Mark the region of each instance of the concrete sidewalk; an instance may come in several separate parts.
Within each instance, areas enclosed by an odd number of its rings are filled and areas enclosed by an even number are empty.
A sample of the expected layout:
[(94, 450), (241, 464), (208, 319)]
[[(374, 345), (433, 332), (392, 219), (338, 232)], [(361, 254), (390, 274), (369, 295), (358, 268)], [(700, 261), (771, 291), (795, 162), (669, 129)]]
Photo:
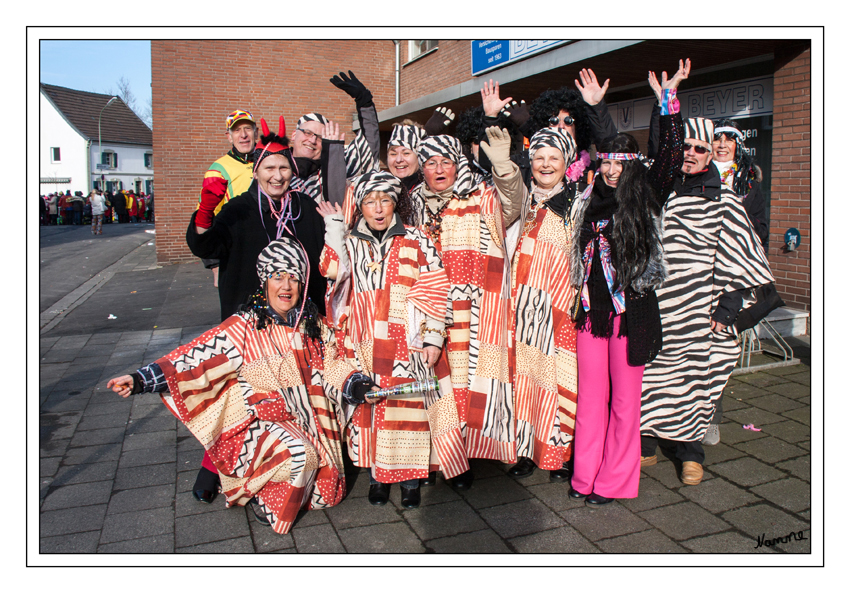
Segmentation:
[[(806, 342), (794, 341), (795, 351), (804, 364), (734, 376), (725, 390), (721, 445), (706, 448), (705, 480), (698, 486), (685, 486), (678, 480), (676, 464), (660, 455), (658, 465), (643, 469), (639, 497), (592, 510), (568, 498), (569, 485), (548, 482), (549, 472), (537, 470), (530, 478), (514, 479), (505, 474), (508, 466), (495, 462), (474, 460), (475, 482), (470, 491), (458, 492), (440, 478), (435, 486), (422, 488), (422, 507), (408, 511), (400, 506), (398, 487), (393, 487), (389, 506), (375, 508), (367, 503), (368, 475), (355, 469), (348, 477), (350, 493), (337, 508), (302, 513), (289, 535), (279, 535), (256, 522), (251, 512), (239, 507), (226, 509), (221, 496), (210, 506), (196, 502), (190, 493), (203, 453), (200, 445), (151, 393), (124, 399), (105, 389), (107, 380), (153, 361), (218, 323), (218, 299), (209, 272), (199, 264), (156, 267), (154, 249), (144, 244), (127, 256), (126, 266), (40, 338), (40, 553), (221, 553), (244, 552), (318, 553), (675, 553), (807, 553), (811, 551), (810, 418), (810, 372)], [(794, 532), (807, 539), (756, 548), (759, 539), (783, 538)], [(752, 423), (760, 432), (742, 429)]]

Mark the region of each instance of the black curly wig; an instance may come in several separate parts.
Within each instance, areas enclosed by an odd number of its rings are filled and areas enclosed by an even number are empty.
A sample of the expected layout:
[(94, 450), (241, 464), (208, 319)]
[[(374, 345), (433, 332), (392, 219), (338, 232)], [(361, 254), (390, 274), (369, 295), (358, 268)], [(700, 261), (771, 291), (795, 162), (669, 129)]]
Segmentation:
[(463, 147), (465, 153), (468, 151), (473, 143), (478, 143), (479, 133), (483, 122), (484, 114), (483, 106), (479, 105), (465, 111), (459, 116), (455, 132), (455, 136), (460, 142)]
[(576, 143), (579, 151), (588, 150), (593, 141), (591, 127), (585, 112), (585, 103), (581, 95), (577, 90), (566, 87), (560, 89), (544, 91), (529, 107), (530, 117), (530, 123), (534, 132), (549, 126), (548, 121), (550, 117), (555, 116), (562, 110), (567, 111), (575, 121), (576, 131)]

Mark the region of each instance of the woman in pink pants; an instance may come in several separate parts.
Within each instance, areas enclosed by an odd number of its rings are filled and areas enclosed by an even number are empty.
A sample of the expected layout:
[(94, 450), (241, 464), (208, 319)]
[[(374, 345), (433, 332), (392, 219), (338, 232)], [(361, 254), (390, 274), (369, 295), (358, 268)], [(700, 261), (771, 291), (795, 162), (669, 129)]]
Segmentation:
[(574, 469), (569, 497), (583, 499), (588, 506), (604, 505), (617, 498), (637, 498), (640, 467), (640, 408), (644, 365), (656, 356), (661, 346), (660, 316), (654, 290), (667, 277), (658, 224), (664, 197), (668, 196), (682, 164), (682, 122), (675, 96), (676, 84), (688, 74), (683, 67), (671, 81), (664, 80), (662, 97), (661, 149), (650, 170), (642, 163), (637, 141), (629, 134), (617, 134), (602, 143), (597, 154), (599, 165), (593, 188), (576, 210), (572, 248), (571, 284), (578, 292), (571, 312), (577, 328), (578, 392), (574, 447)]

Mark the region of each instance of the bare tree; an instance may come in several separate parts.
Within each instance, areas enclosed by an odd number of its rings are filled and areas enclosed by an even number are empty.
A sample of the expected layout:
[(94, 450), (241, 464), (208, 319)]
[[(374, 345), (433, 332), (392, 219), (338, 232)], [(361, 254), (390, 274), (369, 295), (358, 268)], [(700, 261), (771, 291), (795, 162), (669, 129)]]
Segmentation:
[(131, 87), (130, 81), (122, 75), (116, 83), (118, 89), (117, 94), (126, 105), (135, 112), (137, 112), (136, 105), (136, 98)]
[(149, 99), (144, 109), (137, 109), (135, 93), (133, 93), (130, 82), (123, 74), (116, 83), (117, 88), (117, 92), (113, 92), (112, 87), (106, 90), (107, 94), (111, 94), (119, 97), (147, 126), (152, 128), (152, 103)]

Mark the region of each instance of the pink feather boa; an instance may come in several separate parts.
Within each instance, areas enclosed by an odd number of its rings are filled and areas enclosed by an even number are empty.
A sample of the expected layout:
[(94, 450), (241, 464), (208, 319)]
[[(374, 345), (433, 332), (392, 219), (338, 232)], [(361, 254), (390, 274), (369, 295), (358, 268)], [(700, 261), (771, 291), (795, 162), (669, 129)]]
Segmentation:
[(590, 158), (587, 151), (581, 151), (579, 159), (572, 163), (567, 170), (565, 175), (570, 181), (574, 182), (580, 179), (582, 175), (589, 165), (590, 163)]

